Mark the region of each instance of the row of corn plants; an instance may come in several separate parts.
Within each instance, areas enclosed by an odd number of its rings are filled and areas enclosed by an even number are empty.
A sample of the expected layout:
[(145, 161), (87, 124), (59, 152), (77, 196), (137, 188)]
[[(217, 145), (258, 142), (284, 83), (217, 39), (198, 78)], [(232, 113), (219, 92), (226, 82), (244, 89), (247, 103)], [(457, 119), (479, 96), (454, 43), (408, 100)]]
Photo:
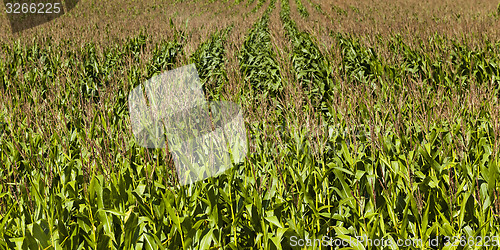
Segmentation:
[(264, 93), (265, 94), (274, 95), (279, 92), (282, 88), (280, 72), (280, 68), (276, 59), (276, 56), (271, 43), (271, 39), (269, 31), (269, 21), (270, 13), (274, 10), (276, 1), (271, 1), (268, 7), (260, 19), (256, 22), (244, 41), (243, 47), (239, 53), (238, 57), (240, 64), (240, 70), (244, 78), (245, 82), (250, 83), (252, 87)]
[[(127, 90), (156, 73), (171, 68), (181, 51), (182, 45), (175, 40), (159, 43), (152, 51), (152, 58), (145, 63), (140, 60), (145, 48), (148, 36), (140, 34), (118, 46), (105, 48), (99, 53), (94, 44), (88, 44), (79, 51), (70, 50), (63, 52), (64, 44), (57, 47), (48, 42), (43, 45), (35, 44), (24, 48), (14, 44), (6, 46), (7, 67), (2, 67), (2, 90), (12, 94), (19, 90), (20, 95), (12, 96), (10, 104), (14, 111), (26, 115), (10, 117), (2, 137), (0, 158), (2, 182), (1, 198), (2, 210), (2, 225), (0, 245), (4, 248), (36, 249), (41, 248), (127, 248), (134, 247), (157, 249), (155, 241), (164, 246), (167, 238), (154, 236), (142, 219), (151, 222), (134, 208), (137, 204), (132, 191), (136, 190), (142, 196), (147, 182), (151, 183), (155, 166), (150, 163), (144, 166), (145, 151), (129, 140), (118, 142), (119, 137), (127, 132)], [(104, 96), (105, 89), (117, 84), (118, 91), (114, 92), (112, 98)], [(168, 170), (164, 170), (161, 178), (156, 177), (163, 185), (167, 185)], [(158, 152), (146, 152), (161, 163)], [(130, 61), (142, 64), (141, 68), (131, 66)], [(24, 113), (29, 105), (31, 114)], [(96, 103), (108, 103), (103, 107)], [(83, 110), (83, 105), (90, 109)]]
[(290, 9), (288, 1), (281, 1), (281, 11), (280, 16), (287, 35), (292, 42), (293, 48), (290, 58), (291, 59), (297, 82), (301, 82), (303, 89), (306, 89), (308, 101), (312, 103), (312, 106), (318, 110), (325, 110), (324, 96), (325, 94), (333, 83), (329, 73), (331, 73), (330, 64), (317, 46), (315, 38), (306, 32), (299, 31), (295, 22), (290, 18)]
[[(170, 68), (178, 56), (179, 47), (176, 41), (152, 45), (152, 58), (143, 63), (141, 55), (146, 48), (148, 36), (140, 35), (128, 40), (123, 47), (123, 53), (118, 53), (121, 48), (114, 48), (116, 55), (105, 53), (103, 57), (95, 51), (96, 46), (89, 45), (63, 59), (68, 63), (68, 68), (76, 68), (69, 77), (68, 89), (60, 93), (49, 114), (58, 117), (54, 120), (41, 116), (40, 120), (54, 123), (52, 131), (48, 126), (39, 125), (36, 129), (30, 129), (20, 116), (17, 120), (11, 119), (6, 129), (6, 137), (2, 137), (1, 157), (3, 182), (1, 199), (2, 209), (2, 246), (6, 248), (124, 248), (161, 249), (166, 248), (207, 249), (213, 246), (228, 246), (234, 249), (245, 247), (281, 248), (285, 235), (284, 224), (288, 215), (279, 211), (283, 206), (275, 193), (267, 190), (268, 185), (258, 176), (271, 171), (258, 170), (257, 175), (251, 175), (254, 166), (247, 164), (234, 171), (192, 186), (176, 187), (172, 175), (172, 166), (165, 151), (140, 148), (130, 136), (123, 136), (127, 131), (126, 90), (114, 91), (113, 103), (102, 107), (96, 103), (108, 103), (104, 89), (117, 82), (112, 82), (97, 89), (96, 101), (85, 108), (67, 104), (72, 103), (87, 103), (89, 98), (78, 94), (79, 88), (72, 86), (82, 71), (93, 81), (99, 81), (109, 76), (100, 73), (102, 69), (123, 74), (113, 78), (125, 78), (117, 83), (129, 90), (155, 74)], [(207, 42), (202, 45), (193, 56), (194, 62), (200, 66), (202, 78), (209, 78), (202, 55), (216, 55), (221, 46)], [(120, 60), (137, 62), (143, 66), (128, 65)], [(26, 99), (17, 99), (12, 102), (26, 105)], [(19, 79), (13, 79), (6, 84), (18, 83)], [(56, 121), (64, 122), (61, 131)], [(21, 56), (21, 61), (25, 61), (27, 56)], [(54, 54), (42, 54), (49, 58)]]
[(311, 0), (308, 0), (309, 4), (315, 9), (317, 13), (323, 15), (327, 15), (325, 11), (322, 8), (320, 4), (316, 3)]
[(227, 42), (227, 37), (233, 26), (231, 26), (223, 30), (215, 32), (208, 40), (198, 47), (198, 48), (191, 57), (195, 64), (200, 78), (202, 81), (204, 92), (208, 94), (212, 98), (219, 99), (220, 90), (224, 83), (228, 81), (228, 79), (225, 67), (225, 45)]
[[(496, 56), (500, 49), (500, 44), (485, 40), (485, 47), (473, 49), (466, 45), (457, 41), (450, 41), (438, 35), (431, 37), (427, 43), (421, 42), (418, 47), (408, 45), (397, 35), (387, 40), (383, 45), (387, 47), (390, 53), (389, 58), (383, 59), (378, 56), (375, 48), (362, 46), (358, 39), (348, 34), (334, 34), (342, 53), (342, 69), (341, 74), (360, 81), (382, 77), (400, 84), (403, 78), (421, 79), (427, 83), (437, 87), (438, 85), (450, 88), (454, 87), (463, 88), (472, 80), (481, 84), (490, 82), (498, 83), (500, 74), (500, 62)], [(431, 48), (434, 54), (428, 53)]]
[(254, 3), (256, 1), (254, 0), (247, 0), (245, 6), (247, 7)]
[(296, 6), (297, 4), (297, 9), (300, 15), (304, 18), (305, 18), (309, 17), (309, 13), (305, 7), (303, 5), (301, 1), (302, 0), (295, 0)]
[(267, 0), (259, 0), (257, 4), (251, 11), (251, 13), (255, 13), (263, 6), (266, 1)]
[[(345, 194), (339, 193), (339, 200), (346, 199), (353, 199), (352, 206), (348, 206), (356, 213), (346, 213), (342, 218), (346, 229), (343, 233), (339, 233), (337, 237), (344, 238), (365, 236), (369, 238), (378, 238), (389, 235), (390, 240), (404, 239), (413, 237), (423, 240), (424, 247), (428, 247), (430, 237), (441, 237), (441, 242), (446, 237), (458, 236), (483, 238), (495, 236), (499, 232), (480, 229), (483, 227), (494, 228), (498, 220), (497, 216), (498, 212), (498, 202), (495, 191), (498, 170), (494, 159), (484, 164), (492, 166), (492, 172), (487, 171), (482, 177), (486, 179), (488, 174), (493, 178), (489, 180), (489, 193), (485, 189), (483, 202), (487, 200), (487, 207), (478, 206), (485, 210), (491, 210), (485, 215), (480, 217), (478, 207), (465, 207), (473, 204), (466, 205), (472, 192), (480, 190), (481, 176), (477, 176), (475, 181), (470, 177), (468, 185), (471, 187), (464, 196), (453, 194), (453, 198), (460, 197), (458, 202), (450, 205), (445, 211), (458, 218), (459, 229), (452, 229), (447, 226), (450, 222), (446, 221), (445, 226), (435, 224), (431, 226), (429, 220), (436, 222), (449, 217), (439, 217), (439, 211), (443, 211), (442, 207), (432, 205), (436, 202), (430, 199), (450, 200), (449, 180), (442, 186), (430, 185), (425, 179), (433, 178), (440, 179), (444, 169), (439, 169), (436, 177), (428, 177), (434, 175), (431, 165), (425, 161), (433, 161), (432, 157), (427, 156), (434, 152), (434, 156), (439, 152), (444, 152), (442, 148), (446, 146), (445, 142), (438, 142), (435, 137), (443, 138), (450, 130), (449, 125), (437, 125), (432, 129), (425, 129), (410, 125), (406, 134), (420, 135), (415, 138), (390, 133), (384, 134), (378, 138), (374, 137), (373, 132), (381, 128), (371, 128), (367, 127), (355, 135), (358, 145), (361, 145), (362, 151), (357, 150), (345, 135), (332, 136), (327, 144), (329, 149), (323, 160), (340, 169), (351, 171), (352, 175), (345, 172), (336, 173), (332, 179), (338, 181), (328, 186), (341, 186)], [(340, 34), (338, 39), (342, 49), (342, 66), (344, 75), (349, 74), (350, 78), (344, 80), (361, 84), (368, 84), (368, 80), (387, 76), (385, 69), (387, 68), (372, 49), (366, 49), (360, 45), (356, 39), (344, 39)], [(411, 181), (415, 172), (426, 171), (419, 175), (424, 179), (419, 179), (412, 184), (414, 188), (406, 187), (401, 189), (393, 188), (388, 192), (385, 182), (398, 183), (398, 179), (404, 176), (394, 176), (388, 179), (385, 173), (394, 173), (399, 172), (384, 163), (395, 160), (385, 160), (385, 158), (399, 157), (407, 155), (408, 151), (392, 152), (385, 150), (390, 145), (400, 145), (404, 140), (408, 143), (411, 139), (418, 149), (409, 152), (412, 157), (416, 156), (419, 162), (412, 167), (407, 164), (407, 168), (419, 168), (418, 170), (412, 169), (407, 173)], [(487, 121), (468, 125), (473, 131), (483, 131), (482, 134), (478, 134), (476, 138), (491, 147), (492, 134), (486, 134), (482, 127), (491, 127), (491, 123)], [(397, 219), (391, 206), (404, 201), (394, 197), (399, 193), (406, 198), (404, 202), (407, 206), (397, 207), (400, 214), (408, 214), (409, 209), (413, 209), (412, 221), (417, 219), (417, 224), (411, 225), (407, 218)], [(468, 171), (456, 174), (457, 169), (450, 169), (456, 177), (474, 174), (474, 168), (464, 167), (468, 164), (468, 160), (460, 159), (461, 171)], [(474, 223), (474, 228), (465, 226), (463, 217), (467, 209), (473, 209), (478, 212), (474, 215), (469, 215), (468, 219), (477, 218), (481, 221)], [(353, 113), (366, 114), (370, 107), (361, 106), (359, 110), (352, 110)], [(349, 231), (347, 225), (353, 220), (354, 224), (361, 223), (362, 227), (353, 226), (351, 229), (359, 228), (353, 231)], [(295, 29), (286, 27), (286, 15), (281, 15), (288, 33), (293, 33)], [(429, 190), (439, 191), (440, 194), (445, 193), (449, 196), (443, 197), (434, 193), (428, 193)], [(390, 229), (386, 228), (379, 231), (381, 224), (395, 226)], [(478, 151), (482, 158), (490, 156), (487, 150), (484, 156), (482, 150)], [(429, 219), (428, 213), (434, 209), (434, 219)], [(435, 145), (429, 148), (429, 138), (433, 138)], [(381, 139), (382, 148), (376, 148), (375, 143)], [(442, 160), (433, 167), (446, 164), (447, 160)], [(497, 205), (490, 204), (490, 199), (497, 199)], [(282, 11), (286, 14), (287, 6), (282, 3)], [(394, 144), (387, 142), (388, 138), (398, 141)], [(407, 196), (409, 189), (412, 193), (411, 199)], [(342, 130), (341, 126), (336, 126), (334, 130)], [(316, 187), (314, 192), (320, 192), (321, 188)], [(338, 116), (340, 112), (329, 109)], [(496, 79), (496, 75), (493, 70), (492, 79)], [(436, 136), (436, 131), (445, 132)], [(379, 204), (381, 199), (388, 203)], [(402, 225), (409, 228), (397, 229)], [(443, 159), (450, 160), (450, 157), (443, 156)], [(371, 117), (363, 117), (366, 122)], [(366, 223), (367, 218), (371, 218), (370, 223)], [(460, 134), (457, 130), (451, 134)], [(349, 187), (357, 187), (357, 190), (353, 190)], [(462, 187), (466, 185), (462, 179)], [(384, 220), (391, 221), (391, 223), (383, 222)], [(339, 153), (343, 148), (345, 153)], [(358, 159), (353, 161), (352, 156)], [(433, 89), (432, 85), (426, 87)], [(410, 142), (406, 147), (412, 146)], [(380, 161), (376, 159), (383, 159), (386, 161)], [(363, 213), (370, 216), (366, 218)], [(388, 84), (385, 80), (382, 84)], [(442, 80), (437, 78), (436, 82)], [(395, 95), (397, 91), (390, 94)], [(343, 206), (332, 206), (340, 208)], [(370, 78), (365, 76), (375, 76)], [(372, 131), (367, 133), (362, 131)], [(423, 197), (427, 197), (427, 202)], [(421, 211), (425, 208), (425, 213)], [(387, 167), (391, 168), (388, 172)], [(420, 65), (415, 63), (411, 65)]]
[[(335, 101), (331, 99), (327, 115), (329, 124), (339, 131), (349, 115), (356, 114), (357, 126), (349, 125), (350, 129), (361, 126), (361, 130), (353, 134), (347, 141), (355, 142), (346, 145), (352, 153), (344, 155), (335, 154), (334, 143), (327, 143), (327, 162), (333, 162), (339, 155), (345, 162), (336, 163), (353, 172), (340, 174), (346, 183), (342, 189), (354, 195), (342, 197), (355, 199), (353, 222), (363, 225), (348, 233), (349, 237), (366, 235), (370, 238), (379, 238), (384, 235), (392, 240), (414, 238), (423, 241), (421, 248), (431, 247), (430, 240), (439, 238), (440, 248), (456, 249), (451, 245), (495, 249), (495, 244), (485, 244), (486, 239), (497, 237), (498, 213), (499, 203), (497, 191), (498, 187), (498, 158), (491, 153), (495, 145), (494, 122), (490, 117), (489, 104), (483, 102), (479, 111), (461, 110), (460, 120), (443, 122), (430, 121), (425, 115), (416, 119), (412, 116), (420, 112), (432, 112), (432, 106), (413, 97), (406, 99), (396, 114), (399, 118), (389, 119), (375, 116), (377, 112), (387, 112), (383, 105), (388, 105), (403, 93), (408, 96), (408, 86), (418, 82), (422, 83), (417, 92), (424, 93), (430, 103), (445, 101), (451, 104), (450, 96), (438, 96), (434, 94), (439, 88), (444, 88), (451, 95), (461, 95), (470, 91), (469, 87), (457, 81), (445, 81), (446, 77), (460, 80), (460, 74), (452, 78), (451, 74), (460, 71), (452, 68), (447, 73), (442, 65), (465, 68), (476, 67), (470, 64), (466, 67), (452, 62), (432, 62), (431, 56), (416, 60), (425, 52), (417, 52), (404, 45), (393, 51), (402, 57), (403, 63), (390, 64), (378, 56), (374, 49), (365, 47), (353, 36), (337, 34), (337, 38), (342, 54), (340, 81), (345, 81), (354, 88), (361, 85), (373, 90), (371, 94), (359, 97), (368, 99), (375, 98), (375, 103), (353, 101), (348, 114), (342, 113), (335, 109)], [(481, 64), (475, 71), (488, 76), (494, 96), (499, 92), (496, 88), (498, 74), (495, 70), (495, 58), (481, 59), (477, 57), (473, 59)], [(449, 48), (453, 48), (449, 61), (470, 60), (476, 53), (462, 53), (461, 58), (457, 59), (456, 43)], [(462, 79), (484, 86), (486, 77), (477, 77), (469, 71)], [(445, 247), (444, 239), (460, 239), (454, 242)], [(365, 217), (364, 212), (377, 217)], [(393, 128), (387, 130), (386, 125)]]

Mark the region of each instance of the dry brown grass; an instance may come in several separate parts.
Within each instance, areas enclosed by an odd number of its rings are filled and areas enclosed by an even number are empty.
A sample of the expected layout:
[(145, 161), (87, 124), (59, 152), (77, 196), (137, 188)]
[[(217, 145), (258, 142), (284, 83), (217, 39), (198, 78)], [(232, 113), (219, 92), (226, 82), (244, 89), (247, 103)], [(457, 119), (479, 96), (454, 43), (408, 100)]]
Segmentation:
[[(93, 42), (104, 45), (122, 38), (133, 36), (138, 32), (138, 28), (145, 28), (149, 33), (162, 38), (169, 38), (172, 34), (168, 25), (169, 17), (174, 15), (175, 10), (171, 1), (153, 2), (132, 2), (110, 1), (105, 4), (94, 1), (81, 1), (72, 11), (61, 17), (50, 22), (16, 34), (11, 34), (9, 26), (3, 25), (0, 40), (2, 41), (19, 40), (24, 43), (30, 41), (34, 38), (41, 39), (45, 37), (49, 37), (55, 41), (68, 40), (73, 42), (77, 47), (88, 42)], [(163, 4), (164, 9), (159, 8)]]
[[(172, 39), (174, 32), (169, 23), (171, 19), (177, 27), (182, 28), (187, 33), (190, 40), (186, 47), (186, 52), (192, 52), (200, 42), (205, 40), (213, 30), (225, 28), (233, 22), (241, 18), (241, 14), (254, 6), (245, 7), (243, 2), (237, 6), (219, 1), (211, 3), (203, 1), (186, 1), (179, 3), (170, 0), (125, 2), (121, 1), (109, 1), (105, 4), (92, 0), (83, 0), (69, 13), (48, 23), (12, 35), (6, 17), (2, 16), (0, 20), (0, 42), (8, 43), (18, 40), (24, 45), (36, 41), (42, 42), (48, 38), (56, 43), (60, 41), (71, 41), (72, 48), (78, 48), (91, 41), (101, 46), (107, 46), (136, 35), (141, 31), (151, 36), (153, 42)], [(5, 11), (2, 6), (0, 11)]]
[(436, 33), (452, 38), (469, 40), (474, 45), (480, 44), (482, 36), (486, 34), (493, 40), (498, 40), (500, 33), (500, 22), (492, 15), (497, 9), (498, 1), (492, 0), (478, 2), (466, 0), (453, 1), (449, 0), (441, 1), (404, 1), (400, 0), (392, 1), (375, 0), (371, 1), (366, 0), (358, 1), (343, 1), (329, 0), (325, 1), (311, 0), (321, 5), (323, 9), (332, 20), (335, 32), (352, 33), (368, 39), (373, 39), (374, 35), (379, 34), (385, 37), (398, 33), (411, 42), (418, 38), (425, 40)]

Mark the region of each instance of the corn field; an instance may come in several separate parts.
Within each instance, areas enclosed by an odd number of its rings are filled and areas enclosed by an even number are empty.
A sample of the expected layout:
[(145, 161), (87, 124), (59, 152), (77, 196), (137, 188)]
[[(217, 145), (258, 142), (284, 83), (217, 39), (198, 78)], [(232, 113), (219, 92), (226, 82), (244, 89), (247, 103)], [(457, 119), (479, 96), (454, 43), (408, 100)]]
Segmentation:
[[(467, 0), (422, 1), (250, 0), (208, 0), (108, 1), (82, 0), (74, 9), (59, 18), (28, 30), (12, 34), (5, 18), (0, 20), (0, 238), (0, 249), (500, 249), (500, 3), (490, 0), (478, 2)], [(154, 76), (189, 64), (195, 64), (207, 100), (235, 102), (242, 106), (244, 114), (248, 151), (243, 161), (222, 174), (187, 185), (180, 185), (171, 153), (168, 149), (143, 148), (133, 136), (128, 102), (129, 92)]]

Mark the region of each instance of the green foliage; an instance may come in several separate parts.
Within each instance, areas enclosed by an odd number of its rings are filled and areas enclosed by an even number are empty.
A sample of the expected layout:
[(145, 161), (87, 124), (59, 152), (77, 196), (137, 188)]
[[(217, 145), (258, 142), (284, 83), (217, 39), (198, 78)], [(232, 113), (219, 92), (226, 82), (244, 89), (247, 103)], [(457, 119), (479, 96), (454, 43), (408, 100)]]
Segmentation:
[(307, 10), (303, 5), (301, 1), (302, 0), (295, 0), (296, 4), (297, 4), (297, 8), (299, 13), (303, 18), (307, 18), (309, 15), (309, 14)]
[(340, 7), (337, 6), (332, 4), (332, 8), (331, 6), (332, 10), (333, 10), (338, 14), (336, 15), (343, 16), (341, 15), (347, 16), (347, 11), (346, 11)]
[(429, 54), (423, 44), (416, 48), (412, 48), (403, 42), (398, 34), (386, 43), (391, 52), (390, 56), (394, 58), (395, 63), (390, 63), (379, 58), (374, 48), (369, 48), (362, 46), (359, 40), (351, 35), (336, 34), (335, 36), (342, 53), (342, 67), (341, 74), (358, 82), (372, 79), (384, 78), (388, 81), (399, 84), (406, 79), (422, 80), (434, 87), (463, 88), (471, 79), (480, 84), (491, 82), (498, 83), (500, 74), (499, 60), (496, 56), (500, 47), (487, 41), (485, 48), (473, 50), (455, 41), (451, 41), (451, 46), (444, 44), (443, 38), (434, 35), (429, 42), (435, 47), (435, 55)]
[(316, 44), (316, 42), (312, 36), (308, 33), (299, 31), (296, 24), (290, 17), (290, 9), (288, 1), (281, 1), (281, 11), (280, 16), (288, 37), (292, 40), (293, 46), (293, 50), (291, 55), (291, 59), (296, 78), (301, 83), (303, 88), (307, 91), (307, 97), (311, 102), (314, 108), (321, 110), (324, 109), (324, 104), (323, 99), (326, 92), (333, 83), (332, 82), (329, 73), (331, 72), (329, 63), (324, 57)]
[(244, 78), (245, 82), (249, 82), (255, 89), (260, 91), (264, 94), (274, 96), (282, 89), (282, 87), (280, 71), (276, 56), (271, 43), (271, 39), (268, 26), (270, 13), (275, 7), (275, 0), (270, 2), (271, 3), (257, 23), (256, 22), (243, 43), (243, 47), (238, 56), (240, 64), (240, 70)]
[[(152, 44), (148, 35), (141, 33), (116, 45), (102, 48), (91, 42), (78, 50), (67, 50), (63, 41), (57, 47), (49, 40), (22, 47), (19, 42), (1, 45), (0, 66), (0, 136), (0, 249), (15, 249), (290, 249), (293, 237), (315, 239), (329, 238), (347, 241), (356, 237), (393, 240), (421, 239), (425, 246), (403, 247), (399, 249), (430, 249), (429, 239), (448, 237), (483, 238), (500, 236), (500, 173), (497, 148), (498, 126), (488, 103), (481, 99), (475, 100), (475, 109), (460, 108), (448, 119), (428, 118), (435, 113), (437, 103), (453, 106), (456, 94), (461, 102), (473, 91), (472, 83), (482, 86), (491, 84), (492, 95), (498, 96), (500, 77), (500, 44), (484, 40), (484, 47), (472, 48), (466, 44), (438, 36), (432, 37), (431, 50), (423, 44), (410, 46), (398, 35), (383, 42), (390, 52), (382, 57), (376, 50), (363, 44), (359, 35), (334, 34), (339, 50), (338, 61), (329, 61), (313, 35), (300, 31), (290, 16), (289, 1), (281, 1), (280, 20), (293, 47), (285, 61), (278, 60), (269, 30), (270, 16), (277, 3), (273, 0), (249, 32), (238, 55), (239, 69), (245, 81), (238, 86), (252, 86), (242, 91), (246, 96), (279, 99), (284, 91), (283, 63), (291, 62), (293, 79), (308, 93), (302, 110), (271, 112), (269, 121), (246, 121), (250, 150), (243, 164), (236, 166), (220, 175), (188, 186), (178, 186), (170, 154), (166, 150), (141, 148), (131, 135), (127, 107), (128, 91), (150, 77), (176, 66), (182, 57), (186, 35), (171, 24), (177, 35), (171, 40)], [(229, 81), (226, 66), (229, 27), (213, 33), (189, 58), (197, 67), (206, 92), (214, 98), (219, 98), (220, 90)], [(298, 123), (313, 107), (324, 122), (318, 129)], [(457, 248), (438, 246), (443, 249), (499, 249), (495, 247), (469, 245)], [(348, 100), (338, 97), (363, 88), (370, 89)], [(358, 249), (398, 249), (394, 247), (377, 247), (365, 244), (357, 245)], [(398, 110), (391, 112), (383, 106), (397, 103)], [(339, 101), (347, 101), (344, 111)], [(444, 94), (435, 94), (444, 88)]]
[(351, 77), (358, 81), (362, 81), (370, 78), (379, 76), (383, 75), (383, 68), (379, 60), (378, 60), (376, 52), (371, 48), (366, 48), (362, 47), (360, 43), (357, 39), (353, 38), (345, 38), (342, 34), (338, 34), (336, 38), (341, 49), (342, 57), (342, 69), (341, 74)]
[(267, 0), (259, 0), (256, 6), (257, 7), (254, 7), (251, 11), (251, 13), (256, 13), (263, 5), (266, 1)]
[(247, 7), (255, 2), (255, 0), (247, 0), (245, 7), (246, 6)]
[(319, 14), (326, 15), (326, 14), (322, 8), (321, 5), (316, 3), (311, 0), (308, 0), (308, 1), (310, 4)]

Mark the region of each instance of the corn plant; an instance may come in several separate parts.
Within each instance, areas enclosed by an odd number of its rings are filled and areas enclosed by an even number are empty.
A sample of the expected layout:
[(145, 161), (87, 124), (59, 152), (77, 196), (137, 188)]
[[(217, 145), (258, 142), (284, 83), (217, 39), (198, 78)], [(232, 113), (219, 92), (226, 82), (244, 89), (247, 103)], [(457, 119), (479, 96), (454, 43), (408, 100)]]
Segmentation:
[(244, 42), (242, 50), (239, 54), (240, 68), (241, 73), (245, 77), (245, 81), (250, 83), (252, 86), (266, 94), (275, 95), (282, 88), (281, 83), (281, 79), (279, 66), (277, 62), (275, 53), (272, 48), (268, 26), (270, 13), (274, 8), (275, 1), (271, 1), (269, 6), (257, 23), (256, 22)]
[[(227, 75), (224, 62), (225, 58), (225, 51), (224, 46), (226, 42), (227, 36), (232, 27), (213, 34), (209, 40), (201, 45), (195, 52), (192, 57), (195, 62), (198, 73), (200, 78), (203, 82), (203, 91), (218, 99), (219, 93), (223, 83), (228, 81)], [(208, 83), (207, 83), (209, 79), (211, 87), (207, 87)]]
[(332, 83), (329, 75), (331, 72), (329, 64), (319, 49), (314, 38), (306, 32), (300, 32), (296, 26), (295, 22), (290, 17), (290, 9), (288, 1), (281, 1), (281, 7), (282, 9), (280, 15), (282, 21), (287, 32), (287, 36), (292, 40), (293, 48), (291, 59), (297, 81), (301, 82), (304, 89), (306, 89), (308, 93), (308, 98), (316, 109), (323, 110), (323, 97)]
[(297, 4), (297, 8), (299, 13), (303, 18), (307, 18), (309, 15), (309, 13), (306, 8), (305, 8), (300, 0), (295, 0), (296, 4)]

